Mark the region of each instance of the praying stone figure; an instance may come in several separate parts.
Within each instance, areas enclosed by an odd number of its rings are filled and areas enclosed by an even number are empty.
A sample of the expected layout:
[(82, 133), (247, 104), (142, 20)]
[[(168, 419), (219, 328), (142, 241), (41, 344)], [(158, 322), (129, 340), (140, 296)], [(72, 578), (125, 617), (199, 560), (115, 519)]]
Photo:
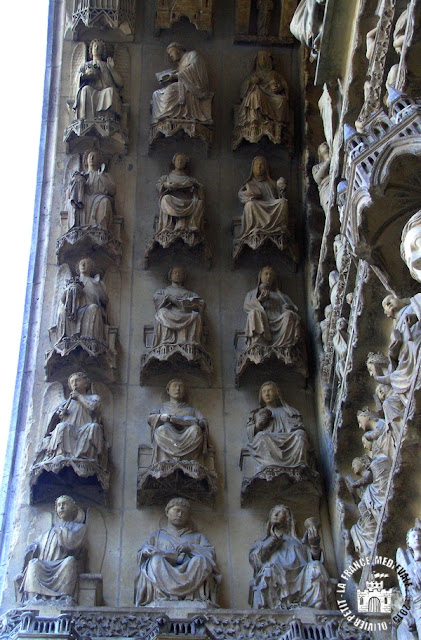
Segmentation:
[(24, 604), (56, 604), (60, 606), (77, 605), (78, 583), (79, 574), (84, 571), (87, 558), (87, 528), (83, 521), (83, 513), (72, 498), (66, 495), (61, 495), (55, 502), (55, 509), (60, 522), (45, 532), (26, 549), (22, 573), (16, 577), (15, 582)]
[(288, 296), (279, 290), (276, 280), (276, 274), (272, 266), (264, 266), (259, 273), (257, 287), (247, 293), (244, 303), (244, 310), (247, 315), (247, 319), (245, 331), (246, 351), (237, 358), (237, 377), (241, 374), (247, 364), (247, 359), (258, 365), (273, 357), (287, 365), (295, 366), (299, 372), (306, 376), (307, 374), (303, 326), (296, 307)]
[(191, 519), (189, 502), (183, 498), (174, 498), (166, 504), (165, 513), (168, 519), (168, 524), (151, 534), (138, 552), (138, 572), (135, 582), (135, 606), (167, 607), (187, 606), (191, 609), (207, 609), (215, 606), (217, 587), (221, 580), (216, 564), (214, 548), (203, 534), (196, 532)]
[(351, 535), (356, 551), (361, 556), (366, 556), (370, 554), (373, 547), (377, 526), (386, 494), (387, 486), (391, 468), (391, 462), (387, 455), (379, 454), (371, 459), (369, 456), (357, 457), (352, 461), (353, 472), (361, 477), (357, 480), (346, 479), (347, 486), (354, 500), (358, 501), (358, 522), (351, 527)]
[(253, 159), (250, 174), (239, 190), (238, 195), (240, 201), (244, 206), (239, 235), (234, 238), (233, 247), (233, 259), (237, 261), (246, 245), (255, 251), (270, 240), (279, 251), (285, 251), (294, 262), (297, 260), (294, 241), (290, 230), (288, 202), (285, 197), (286, 185), (285, 178), (280, 177), (276, 183), (270, 176), (267, 162), (264, 157), (258, 156)]
[(288, 609), (297, 605), (325, 609), (330, 608), (331, 585), (329, 576), (323, 563), (324, 559), (320, 544), (320, 523), (318, 518), (308, 518), (305, 522), (306, 532), (302, 540), (297, 537), (294, 518), (289, 507), (281, 504), (272, 508), (265, 526), (266, 530), (265, 535), (255, 541), (250, 550), (249, 560), (254, 572), (254, 577), (250, 584), (249, 604), (256, 609)]
[(151, 243), (146, 252), (147, 259), (158, 243), (165, 250), (179, 240), (191, 248), (195, 247), (201, 244), (205, 244), (205, 253), (210, 256), (204, 233), (205, 221), (204, 217), (205, 203), (205, 197), (203, 185), (198, 182), (195, 178), (190, 176), (188, 169), (190, 160), (184, 153), (176, 153), (172, 160), (173, 168), (169, 174), (161, 176), (156, 184), (159, 195), (159, 216), (157, 228)]
[(152, 116), (150, 134), (150, 145), (159, 134), (169, 137), (182, 130), (190, 136), (202, 138), (209, 148), (211, 142), (213, 125), (211, 107), (213, 94), (209, 90), (208, 76), (205, 63), (201, 55), (195, 51), (189, 51), (181, 44), (174, 42), (168, 45), (167, 52), (171, 61), (177, 64), (177, 68), (163, 71), (156, 74), (158, 81), (164, 86), (153, 93), (152, 100)]
[(406, 536), (406, 549), (398, 548), (396, 555), (396, 564), (401, 567), (405, 573), (404, 575), (398, 573), (399, 584), (405, 605), (410, 608), (409, 615), (399, 622), (398, 633), (399, 640), (412, 640), (421, 638), (421, 522), (417, 517), (413, 528), (409, 529)]
[(206, 305), (203, 299), (196, 293), (184, 287), (185, 276), (184, 269), (179, 266), (173, 266), (168, 273), (169, 287), (156, 291), (153, 298), (156, 311), (154, 329), (152, 349), (142, 358), (142, 369), (144, 369), (152, 359), (166, 361), (174, 356), (180, 356), (190, 362), (197, 362), (209, 374), (212, 368), (210, 357), (203, 347), (203, 313)]
[[(78, 485), (77, 478), (89, 478), (91, 483), (96, 481), (105, 492), (109, 487), (108, 458), (109, 446), (105, 439), (101, 415), (101, 397), (93, 392), (90, 379), (82, 372), (74, 372), (68, 379), (70, 394), (65, 399), (62, 385), (58, 383), (51, 389), (57, 393), (51, 397), (51, 403), (60, 400), (49, 417), (45, 435), (38, 449), (35, 461), (31, 468), (31, 481), (32, 493), (35, 498), (40, 495), (40, 488), (36, 486), (42, 474), (44, 486), (49, 478), (50, 485), (60, 478)], [(70, 476), (70, 471), (75, 473)]]
[(233, 136), (232, 149), (235, 150), (243, 140), (252, 143), (257, 143), (265, 134), (272, 143), (277, 144), (288, 141), (289, 103), (289, 88), (285, 80), (279, 71), (274, 57), (270, 51), (264, 50), (257, 53), (253, 71), (241, 88), (241, 104), (235, 108), (235, 120)]

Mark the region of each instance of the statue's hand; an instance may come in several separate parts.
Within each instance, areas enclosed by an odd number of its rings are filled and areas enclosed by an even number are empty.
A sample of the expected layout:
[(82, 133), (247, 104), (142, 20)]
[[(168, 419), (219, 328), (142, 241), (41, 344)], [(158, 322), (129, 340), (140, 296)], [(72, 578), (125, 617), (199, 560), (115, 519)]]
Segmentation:
[(155, 548), (149, 545), (146, 545), (142, 550), (142, 555), (144, 555), (148, 557), (153, 557), (151, 556), (155, 555)]
[(114, 61), (112, 57), (108, 57), (107, 60), (107, 66), (111, 69), (115, 68), (114, 67)]
[(191, 553), (192, 548), (190, 547), (192, 546), (187, 543), (185, 543), (178, 545), (176, 548), (176, 552), (179, 554), (185, 553), (187, 554)]
[(405, 318), (405, 323), (408, 328), (412, 327), (417, 321), (418, 323), (418, 318), (416, 314), (408, 314)]
[(78, 400), (81, 395), (77, 390), (73, 390), (70, 395), (71, 399), (76, 400)]
[(37, 550), (38, 546), (37, 542), (31, 542), (26, 548), (25, 552), (26, 554), (29, 553), (34, 552)]

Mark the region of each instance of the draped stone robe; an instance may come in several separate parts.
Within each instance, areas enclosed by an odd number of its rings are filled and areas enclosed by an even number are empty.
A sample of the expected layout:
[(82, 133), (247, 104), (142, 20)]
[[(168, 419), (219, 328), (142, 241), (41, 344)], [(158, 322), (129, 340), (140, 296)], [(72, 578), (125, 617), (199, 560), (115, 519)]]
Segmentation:
[(116, 193), (116, 189), (114, 180), (108, 172), (95, 170), (90, 170), (85, 172), (76, 172), (72, 177), (70, 182), (69, 197), (69, 212), (68, 223), (69, 229), (75, 226), (99, 226), (107, 229), (111, 221), (113, 214), (113, 197)]
[(257, 431), (257, 421), (261, 410), (261, 407), (251, 412), (247, 425), (247, 430), (249, 441), (247, 448), (256, 464), (256, 473), (269, 466), (276, 466), (286, 468), (308, 467), (308, 452), (309, 444), (307, 436), (302, 426), (301, 416), (298, 411), (287, 405), (287, 409), (282, 406), (268, 408), (272, 415), (268, 424), (263, 430)]
[(91, 60), (84, 63), (79, 67), (76, 80), (78, 88), (73, 106), (77, 119), (94, 120), (101, 114), (108, 113), (106, 114), (113, 117), (121, 114), (121, 102), (119, 91), (123, 85), (122, 78), (115, 68), (111, 68), (106, 61), (93, 61)]
[(203, 187), (195, 179), (190, 176), (172, 172), (168, 175), (164, 175), (157, 181), (157, 188), (159, 192), (159, 196), (160, 212), (157, 232), (187, 230), (202, 233), (203, 229), (204, 201)]
[[(170, 400), (152, 411), (147, 421), (151, 427), (151, 433), (153, 448), (153, 464), (161, 461), (179, 459), (202, 461), (202, 457), (207, 451), (208, 425), (201, 412), (184, 402)], [(180, 421), (180, 425), (175, 426), (162, 417), (166, 416), (177, 417)], [(199, 422), (203, 422), (203, 427), (199, 426)], [(185, 426), (181, 423), (185, 422)]]
[(108, 296), (103, 283), (98, 276), (93, 277), (80, 274), (79, 279), (83, 285), (80, 292), (76, 296), (74, 317), (70, 317), (68, 310), (68, 299), (67, 299), (69, 288), (64, 291), (61, 298), (61, 304), (58, 310), (57, 333), (58, 342), (64, 337), (78, 336), (92, 338), (105, 342), (105, 333), (104, 326), (106, 318), (106, 314), (105, 307), (108, 301)]
[[(239, 201), (244, 204), (240, 233), (237, 240), (241, 240), (254, 233), (269, 235), (288, 231), (288, 201), (284, 198), (279, 197), (276, 184), (272, 179), (258, 179), (252, 176), (243, 184), (238, 193)], [(259, 197), (256, 199), (251, 199), (253, 195)]]
[[(194, 292), (188, 290), (181, 286), (173, 284), (162, 290), (158, 290), (154, 295), (154, 302), (156, 310), (155, 320), (154, 347), (160, 346), (162, 344), (180, 344), (184, 343), (195, 344), (201, 346), (203, 322), (202, 321), (202, 314), (205, 307), (204, 301)], [(170, 299), (170, 297), (175, 298), (180, 306), (176, 306)]]
[[(195, 532), (188, 526), (178, 529), (169, 524), (167, 526), (152, 533), (138, 553), (138, 563), (139, 567), (135, 583), (135, 600), (136, 606), (146, 606), (161, 600), (194, 600), (209, 603), (214, 601), (216, 586), (220, 581), (221, 577), (216, 567), (215, 554), (214, 548), (203, 534)], [(183, 543), (191, 546), (191, 551), (186, 553), (179, 553), (174, 549)], [(144, 551), (149, 547), (153, 547), (153, 554), (150, 558)]]
[(301, 320), (297, 313), (297, 308), (288, 296), (277, 289), (270, 291), (269, 297), (263, 302), (258, 301), (259, 287), (247, 292), (244, 304), (244, 309), (247, 315), (247, 319), (245, 332), (248, 348), (257, 344), (265, 344), (277, 348), (292, 347), (298, 343), (302, 335), (302, 325)]
[(309, 547), (298, 539), (288, 534), (282, 534), (281, 538), (277, 540), (271, 535), (266, 535), (256, 540), (250, 550), (249, 560), (254, 570), (254, 578), (251, 583), (250, 603), (253, 608), (283, 608), (297, 602), (302, 606), (323, 608), (327, 607), (330, 590), (329, 577), (323, 563), (323, 556), (318, 560), (314, 560)]
[(85, 524), (78, 523), (71, 521), (62, 521), (60, 524), (43, 533), (34, 544), (36, 557), (32, 558), (24, 568), (23, 577), (20, 588), (25, 600), (35, 596), (48, 599), (66, 596), (76, 599), (78, 575), (84, 570), (84, 563), (87, 549), (86, 542), (87, 529)]
[(209, 91), (207, 70), (203, 58), (195, 51), (188, 51), (183, 54), (178, 64), (177, 81), (170, 84), (164, 88), (156, 90), (152, 97), (152, 122), (157, 122), (165, 118), (178, 118), (205, 121), (211, 120), (210, 105), (206, 99), (210, 97)]

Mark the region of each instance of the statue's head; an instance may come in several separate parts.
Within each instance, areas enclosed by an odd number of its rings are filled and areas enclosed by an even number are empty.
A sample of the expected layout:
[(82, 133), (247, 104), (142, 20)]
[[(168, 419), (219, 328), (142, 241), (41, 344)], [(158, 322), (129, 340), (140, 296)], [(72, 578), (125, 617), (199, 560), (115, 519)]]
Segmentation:
[[(406, 537), (406, 542), (409, 549), (416, 550), (414, 549), (421, 550), (421, 526), (416, 526), (408, 530)], [(419, 522), (418, 520), (418, 524), (420, 524)]]
[(264, 407), (268, 404), (274, 403), (279, 407), (282, 403), (282, 398), (279, 390), (276, 384), (272, 381), (266, 381), (261, 385), (259, 393), (259, 402), (261, 407)]
[(269, 171), (268, 170), (268, 166), (266, 158), (262, 156), (256, 156), (252, 161), (252, 173), (254, 178), (261, 179), (267, 179)]
[(375, 389), (375, 392), (380, 402), (383, 403), (387, 397), (391, 388), (390, 386), (383, 384), (378, 384)]
[(409, 299), (403, 299), (393, 295), (389, 294), (383, 299), (382, 304), (383, 309), (386, 316), (390, 318), (396, 318), (397, 315), (402, 308), (409, 304)]
[(388, 358), (381, 352), (369, 352), (367, 356), (366, 363), (367, 368), (368, 372), (371, 377), (382, 375), (384, 374), (384, 370), (388, 365)]
[(167, 47), (167, 52), (170, 59), (174, 62), (179, 61), (184, 53), (186, 52), (186, 47), (177, 42), (171, 42)]
[(336, 327), (337, 331), (346, 331), (348, 326), (348, 321), (343, 317), (339, 317), (336, 323)]
[(355, 457), (352, 461), (352, 469), (355, 474), (358, 475), (362, 474), (368, 467), (370, 465), (371, 459), (367, 456), (362, 456), (360, 457)]
[(295, 526), (295, 520), (290, 508), (285, 505), (280, 504), (274, 506), (269, 513), (267, 524), (267, 531), (269, 535), (271, 529), (274, 527), (283, 531), (289, 535), (296, 537)]
[(413, 279), (421, 283), (421, 209), (410, 218), (402, 230), (400, 250), (402, 258), (406, 264)]
[(95, 55), (100, 57), (102, 61), (107, 59), (107, 45), (103, 40), (99, 39), (95, 39), (90, 42), (89, 48), (89, 56), (92, 60)]
[(357, 421), (360, 428), (365, 431), (372, 429), (379, 419), (378, 415), (367, 407), (365, 407), (357, 412)]
[(76, 270), (79, 275), (83, 275), (90, 276), (93, 271), (94, 267), (94, 263), (92, 259), (88, 257), (83, 257), (85, 258), (80, 259), (77, 265), (77, 266)]
[(178, 528), (182, 528), (187, 524), (190, 519), (191, 514), (189, 501), (183, 498), (176, 497), (170, 500), (167, 504), (165, 508), (165, 513), (167, 517), (170, 524)]
[(276, 273), (272, 266), (266, 265), (260, 270), (258, 278), (258, 286), (263, 285), (263, 286), (272, 290), (276, 288)]
[(255, 64), (256, 70), (264, 71), (273, 69), (274, 65), (274, 59), (272, 54), (270, 50), (262, 50), (257, 53), (256, 60)]
[(67, 381), (70, 391), (79, 391), (79, 393), (87, 393), (91, 385), (91, 382), (86, 374), (81, 371), (76, 371), (75, 373), (71, 373)]
[(328, 143), (325, 141), (319, 145), (318, 150), (318, 154), (319, 162), (322, 162), (326, 160), (330, 159), (331, 155), (330, 149)]
[(73, 498), (67, 495), (62, 495), (56, 499), (55, 504), (55, 508), (57, 515), (61, 520), (66, 521), (74, 521), (78, 514), (78, 508), (76, 503)]
[(83, 165), (86, 170), (92, 170), (96, 171), (100, 169), (104, 161), (103, 155), (101, 149), (92, 148), (88, 150), (83, 154)]
[(170, 398), (181, 401), (185, 396), (185, 387), (184, 382), (180, 379), (174, 378), (169, 381), (166, 387), (166, 391)]
[(185, 273), (183, 267), (178, 265), (176, 265), (171, 267), (168, 273), (168, 281), (171, 283), (178, 284), (176, 285), (182, 286), (184, 285), (185, 277)]
[(177, 153), (173, 156), (172, 161), (172, 165), (177, 169), (182, 169), (180, 170), (187, 168), (189, 165), (190, 160), (188, 156), (186, 154), (182, 153)]

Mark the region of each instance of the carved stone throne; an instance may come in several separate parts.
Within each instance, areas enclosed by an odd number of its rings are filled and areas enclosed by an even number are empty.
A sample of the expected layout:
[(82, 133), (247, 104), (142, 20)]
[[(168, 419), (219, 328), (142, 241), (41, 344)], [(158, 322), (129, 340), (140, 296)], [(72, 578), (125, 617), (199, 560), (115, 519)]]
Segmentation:
[(202, 110), (207, 113), (207, 121), (200, 121), (195, 119), (181, 118), (164, 118), (155, 122), (151, 123), (149, 137), (149, 147), (151, 148), (156, 140), (160, 137), (169, 138), (178, 134), (200, 139), (204, 142), (206, 149), (208, 155), (212, 145), (213, 139), (213, 121), (211, 113), (212, 102), (214, 93), (210, 93), (208, 98), (202, 100)]

